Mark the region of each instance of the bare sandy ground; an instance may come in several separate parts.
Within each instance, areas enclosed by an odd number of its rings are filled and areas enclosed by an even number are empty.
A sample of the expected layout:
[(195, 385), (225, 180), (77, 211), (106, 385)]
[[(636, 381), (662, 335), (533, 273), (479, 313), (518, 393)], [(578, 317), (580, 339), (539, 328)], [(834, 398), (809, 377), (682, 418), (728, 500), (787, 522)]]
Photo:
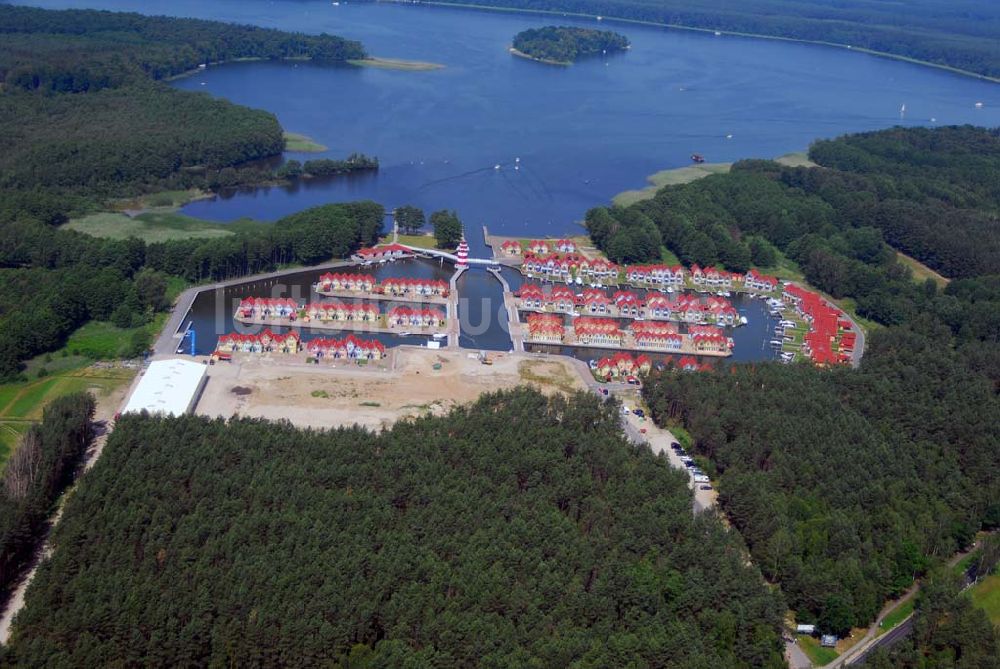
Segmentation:
[(236, 355), (232, 363), (219, 363), (209, 368), (209, 378), (196, 410), (200, 414), (212, 417), (237, 415), (288, 420), (296, 426), (324, 428), (359, 425), (378, 431), (404, 418), (445, 413), (454, 406), (474, 401), (483, 393), (528, 383), (548, 392), (585, 389), (585, 385), (569, 361), (541, 359), (525, 354), (491, 353), (492, 365), (484, 365), (468, 351), (448, 351), (403, 347), (392, 350), (390, 359), (376, 364), (361, 366), (346, 362), (309, 365), (298, 359), (287, 356)]

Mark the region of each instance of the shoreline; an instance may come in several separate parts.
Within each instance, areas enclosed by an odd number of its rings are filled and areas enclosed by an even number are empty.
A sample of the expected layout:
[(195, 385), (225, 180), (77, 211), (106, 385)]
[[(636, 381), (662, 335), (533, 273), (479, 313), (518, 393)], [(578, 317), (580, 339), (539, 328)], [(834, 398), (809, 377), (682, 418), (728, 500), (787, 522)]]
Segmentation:
[[(612, 205), (626, 207), (639, 202), (652, 199), (663, 187), (687, 184), (715, 174), (725, 174), (731, 172), (732, 162), (694, 164), (660, 170), (646, 177), (647, 186), (639, 189), (632, 189), (620, 192), (611, 198)], [(804, 167), (817, 168), (821, 166), (809, 160), (806, 151), (788, 153), (769, 160), (788, 167)]]
[(509, 46), (509, 53), (517, 57), (543, 64), (564, 67), (568, 67), (572, 65), (572, 62), (568, 61), (559, 61), (532, 56), (519, 50), (512, 46)]
[(475, 10), (491, 12), (518, 13), (562, 17), (589, 19), (626, 24), (705, 33), (712, 35), (748, 38), (772, 40), (842, 49), (941, 70), (994, 83), (1000, 83), (1000, 77), (986, 75), (948, 65), (940, 64), (907, 56), (834, 42), (737, 31), (720, 30), (668, 23), (578, 12), (500, 7), (487, 5), (475, 5), (459, 2), (449, 2), (445, 0), (375, 0), (379, 2), (407, 5), (422, 5)]

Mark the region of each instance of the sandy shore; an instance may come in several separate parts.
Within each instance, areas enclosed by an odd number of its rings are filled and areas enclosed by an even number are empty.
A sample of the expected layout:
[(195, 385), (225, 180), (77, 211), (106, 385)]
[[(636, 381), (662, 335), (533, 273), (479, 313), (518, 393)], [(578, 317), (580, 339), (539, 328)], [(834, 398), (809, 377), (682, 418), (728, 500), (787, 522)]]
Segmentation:
[(330, 428), (357, 424), (377, 431), (407, 417), (444, 414), (454, 406), (474, 401), (483, 393), (528, 383), (546, 392), (585, 389), (585, 384), (570, 361), (519, 354), (491, 353), (492, 365), (483, 365), (470, 351), (437, 351), (412, 347), (401, 347), (392, 350), (390, 358), (378, 364), (362, 366), (346, 362), (331, 364), (307, 365), (284, 356), (236, 355), (232, 363), (219, 363), (209, 368), (209, 379), (195, 412), (211, 417), (252, 416), (276, 420), (285, 419), (300, 427)]

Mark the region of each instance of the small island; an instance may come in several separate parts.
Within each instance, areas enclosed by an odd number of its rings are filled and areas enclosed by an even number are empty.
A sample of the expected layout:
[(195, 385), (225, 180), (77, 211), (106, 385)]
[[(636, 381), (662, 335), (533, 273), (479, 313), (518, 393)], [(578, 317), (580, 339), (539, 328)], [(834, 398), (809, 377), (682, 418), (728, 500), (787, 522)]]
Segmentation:
[(525, 30), (514, 36), (511, 54), (548, 64), (567, 66), (581, 58), (624, 51), (630, 48), (629, 40), (623, 35), (614, 32), (562, 26), (549, 26), (541, 28)]

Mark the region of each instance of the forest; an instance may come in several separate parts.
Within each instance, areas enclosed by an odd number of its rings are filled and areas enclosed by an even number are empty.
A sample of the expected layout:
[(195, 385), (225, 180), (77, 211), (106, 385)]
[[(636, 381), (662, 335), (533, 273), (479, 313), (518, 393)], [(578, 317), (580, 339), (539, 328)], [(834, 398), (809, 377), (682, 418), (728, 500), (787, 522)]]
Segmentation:
[(210, 189), (273, 181), (277, 176), (268, 168), (245, 167), (244, 163), (280, 154), (284, 146), (281, 128), (273, 114), (243, 107), (204, 94), (178, 91), (158, 81), (205, 65), (235, 59), (310, 59), (320, 62), (341, 62), (367, 55), (360, 44), (325, 34), (316, 36), (209, 21), (90, 10), (47, 10), (0, 4), (0, 124), (10, 129), (0, 140), (0, 201), (12, 197), (33, 208), (51, 208), (50, 202), (62, 202), (63, 212), (97, 207), (102, 198), (130, 196), (152, 190), (198, 188)]
[(1000, 422), (1000, 405), (994, 380), (979, 369), (978, 347), (953, 350), (947, 330), (926, 325), (874, 333), (860, 370), (820, 370), (807, 365), (735, 366), (725, 374), (660, 374), (649, 381), (643, 391), (657, 422), (685, 425), (695, 439), (695, 451), (710, 461), (717, 479), (721, 506), (748, 544), (755, 561), (768, 579), (779, 583), (799, 621), (817, 623), (825, 631), (842, 635), (855, 626), (867, 626), (888, 597), (898, 595), (933, 564), (968, 546), (977, 530), (1000, 528), (1000, 439), (995, 428)]
[[(743, 537), (765, 578), (778, 584), (798, 619), (837, 635), (870, 623), (886, 599), (899, 594), (922, 575), (931, 585), (913, 638), (896, 651), (873, 658), (879, 667), (994, 667), (989, 663), (948, 664), (957, 656), (987, 658), (1000, 641), (993, 633), (983, 636), (982, 615), (963, 604), (937, 571), (945, 559), (970, 545), (977, 531), (1000, 529), (1000, 283), (996, 228), (998, 160), (996, 131), (968, 128), (887, 130), (817, 143), (811, 155), (823, 168), (787, 168), (763, 160), (736, 164), (732, 173), (661, 190), (652, 201), (621, 210), (596, 209), (587, 216), (593, 235), (607, 250), (654, 244), (658, 236), (683, 259), (721, 261), (731, 268), (774, 265), (781, 252), (799, 264), (809, 282), (835, 295), (855, 298), (859, 313), (888, 327), (872, 328), (860, 369), (818, 369), (808, 364), (733, 366), (718, 374), (655, 373), (642, 391), (658, 423), (685, 427), (718, 485), (721, 507)], [(941, 288), (930, 279), (917, 283), (891, 250), (896, 244), (957, 277)], [(939, 215), (933, 223), (919, 216), (896, 217), (890, 227), (887, 212), (905, 206)], [(965, 160), (984, 173), (966, 175)]]
[(559, 64), (569, 64), (581, 58), (626, 50), (629, 46), (629, 40), (623, 35), (613, 32), (571, 27), (546, 26), (542, 28), (530, 29), (518, 33), (513, 40), (514, 49), (536, 60)]
[(365, 57), (366, 53), (360, 43), (325, 34), (313, 35), (211, 21), (92, 10), (69, 10), (53, 11), (0, 3), (0, 83), (7, 89), (40, 90), (61, 93), (77, 93), (117, 87), (147, 79), (160, 80), (192, 70), (203, 64), (211, 64), (237, 59), (309, 59), (320, 62), (341, 62)]
[[(1000, 207), (1000, 132), (967, 126), (931, 129), (892, 129), (815, 143), (810, 155), (826, 169), (785, 167), (770, 161), (753, 160), (736, 163), (731, 172), (660, 190), (654, 198), (625, 208), (595, 208), (586, 215), (587, 228), (595, 242), (615, 260), (633, 262), (658, 260), (662, 243), (686, 264), (721, 265), (732, 271), (744, 271), (751, 266), (773, 267), (782, 254), (798, 264), (808, 282), (837, 298), (853, 297), (860, 315), (883, 324), (899, 324), (912, 316), (925, 289), (913, 284), (908, 269), (897, 261), (891, 247), (900, 249), (950, 278), (971, 278), (997, 274), (1000, 263), (1000, 237), (996, 233), (996, 217)], [(940, 313), (942, 320), (997, 338), (1000, 331), (1000, 309), (993, 297), (964, 314)], [(947, 311), (953, 305), (938, 304)]]
[[(75, 329), (91, 320), (109, 321), (121, 327), (134, 327), (149, 322), (153, 315), (169, 306), (163, 298), (168, 277), (179, 277), (193, 284), (274, 270), (280, 265), (316, 263), (333, 258), (345, 257), (358, 248), (376, 243), (382, 231), (384, 209), (373, 201), (318, 206), (283, 218), (272, 224), (261, 223), (243, 227), (235, 234), (219, 238), (180, 240), (149, 244), (135, 238), (121, 241), (95, 238), (67, 230), (57, 229), (27, 215), (11, 221), (0, 220), (0, 288), (0, 379), (16, 379), (24, 360), (58, 348)], [(137, 340), (133, 353), (140, 356), (149, 342)]]
[(41, 422), (29, 427), (4, 469), (0, 483), (0, 592), (5, 594), (21, 574), (28, 560), (33, 556), (54, 504), (67, 485), (72, 481), (75, 471), (94, 435), (91, 422), (95, 408), (94, 397), (87, 393), (77, 393), (58, 398), (45, 408)]
[[(93, 238), (57, 228), (72, 215), (98, 208), (109, 199), (168, 189), (214, 189), (358, 169), (377, 169), (377, 160), (356, 153), (343, 161), (308, 161), (299, 174), (278, 176), (270, 168), (246, 166), (246, 162), (282, 153), (283, 132), (275, 116), (203, 94), (178, 91), (157, 80), (209, 63), (236, 58), (310, 58), (321, 61), (338, 61), (365, 55), (360, 45), (327, 35), (312, 36), (215, 22), (85, 10), (52, 11), (0, 4), (0, 125), (9, 130), (0, 139), (0, 335), (0, 380), (16, 379), (25, 359), (59, 348), (71, 332), (90, 320), (108, 321), (120, 327), (139, 327), (166, 308), (166, 284), (172, 276), (195, 282), (246, 275), (290, 263), (307, 264), (345, 255), (378, 239), (384, 212), (379, 205), (365, 202), (314, 208), (282, 219), (273, 226), (249, 225), (227, 237), (146, 245), (138, 240), (116, 241)], [(140, 337), (128, 345), (138, 355), (149, 343)]]
[(490, 394), (445, 416), (415, 419), (378, 434), (351, 428), (319, 433), (259, 420), (126, 416), (119, 421), (99, 462), (77, 488), (54, 535), (56, 551), (38, 572), (10, 643), (0, 659), (4, 666), (172, 666), (183, 665), (385, 667), (408, 666), (750, 668), (783, 667), (779, 630), (784, 605), (745, 561), (739, 537), (710, 514), (693, 515), (685, 478), (663, 458), (623, 440), (618, 421), (619, 406), (588, 395), (546, 397), (530, 389)]
[(976, 0), (910, 0), (904, 4), (886, 1), (742, 0), (738, 3), (725, 0), (462, 0), (454, 4), (563, 13), (567, 12), (652, 22), (715, 31), (746, 33), (832, 43), (871, 50), (957, 68), (985, 76), (1000, 77), (1000, 7), (995, 3)]

